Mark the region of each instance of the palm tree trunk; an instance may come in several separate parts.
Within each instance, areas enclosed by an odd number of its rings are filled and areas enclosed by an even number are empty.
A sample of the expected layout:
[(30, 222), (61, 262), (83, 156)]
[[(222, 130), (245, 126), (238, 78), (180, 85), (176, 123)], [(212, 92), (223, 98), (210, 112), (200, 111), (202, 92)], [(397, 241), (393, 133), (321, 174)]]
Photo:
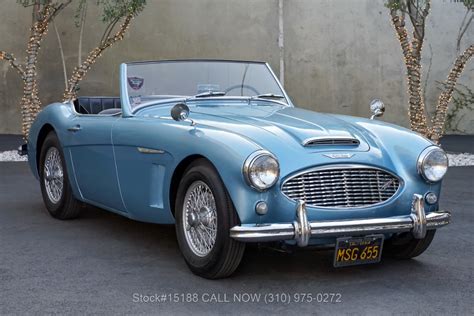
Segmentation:
[(23, 122), (22, 125), (22, 130), (25, 140), (27, 139), (31, 125), (41, 108), (41, 102), (38, 96), (37, 77), (36, 67), (37, 63), (37, 59), (41, 43), (45, 34), (46, 34), (50, 17), (54, 10), (51, 6), (46, 5), (43, 10), (41, 20), (35, 22), (31, 28), (30, 37), (27, 48), (27, 54), (25, 68), (25, 77), (23, 91), (23, 95), (20, 104)]
[(446, 118), (448, 106), (453, 94), (457, 81), (459, 77), (463, 71), (467, 63), (472, 57), (474, 54), (474, 44), (471, 44), (462, 54), (458, 56), (450, 72), (444, 85), (444, 88), (442, 92), (439, 97), (437, 106), (435, 114), (432, 120), (432, 131), (430, 137), (433, 141), (438, 142), (442, 136), (444, 132)]

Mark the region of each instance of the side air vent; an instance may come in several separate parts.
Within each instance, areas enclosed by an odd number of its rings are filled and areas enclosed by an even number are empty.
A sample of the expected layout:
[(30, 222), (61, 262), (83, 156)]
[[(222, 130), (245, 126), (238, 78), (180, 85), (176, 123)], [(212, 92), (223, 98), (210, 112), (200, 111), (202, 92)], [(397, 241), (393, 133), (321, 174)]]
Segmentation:
[(308, 139), (303, 142), (303, 146), (307, 147), (312, 146), (330, 146), (334, 145), (343, 146), (357, 146), (360, 144), (359, 140), (355, 138), (337, 137), (315, 137), (317, 138), (312, 138)]

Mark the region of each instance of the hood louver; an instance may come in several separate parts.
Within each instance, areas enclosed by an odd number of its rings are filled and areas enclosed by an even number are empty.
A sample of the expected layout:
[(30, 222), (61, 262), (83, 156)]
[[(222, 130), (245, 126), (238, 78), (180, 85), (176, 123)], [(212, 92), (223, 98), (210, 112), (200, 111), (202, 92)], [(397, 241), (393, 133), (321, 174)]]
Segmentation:
[(360, 142), (359, 140), (355, 138), (345, 137), (318, 137), (314, 138), (311, 138), (306, 140), (301, 144), (306, 147), (317, 146), (331, 146), (335, 145), (340, 146), (357, 146), (361, 143)]

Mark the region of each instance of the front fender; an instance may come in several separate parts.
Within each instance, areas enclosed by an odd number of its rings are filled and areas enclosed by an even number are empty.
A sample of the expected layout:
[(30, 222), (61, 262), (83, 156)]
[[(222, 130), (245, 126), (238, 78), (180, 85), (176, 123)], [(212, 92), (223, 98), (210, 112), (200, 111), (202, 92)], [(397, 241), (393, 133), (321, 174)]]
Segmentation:
[[(191, 126), (189, 122), (176, 122), (172, 120), (140, 117), (122, 118), (119, 128), (114, 129), (114, 144), (117, 148), (132, 147), (130, 151), (118, 149), (116, 153), (124, 154), (128, 151), (128, 161), (138, 154), (136, 147), (141, 146), (148, 148), (164, 150), (166, 152), (155, 159), (162, 161), (148, 162), (166, 165), (162, 191), (164, 209), (169, 210), (169, 215), (165, 218), (161, 218), (159, 222), (172, 222), (173, 218), (171, 210), (170, 196), (171, 182), (176, 169), (182, 161), (191, 156), (202, 156), (209, 160), (217, 170), (230, 196), (242, 223), (259, 221), (254, 210), (255, 204), (259, 199), (264, 199), (265, 193), (260, 193), (249, 187), (246, 183), (242, 173), (243, 163), (249, 155), (262, 147), (250, 140), (236, 134), (201, 124)], [(169, 159), (164, 157), (169, 155)]]
[(190, 133), (199, 141), (193, 141), (188, 154), (194, 152), (198, 152), (209, 160), (217, 170), (221, 178), (225, 185), (240, 219), (241, 223), (256, 223), (260, 222), (260, 217), (255, 212), (255, 206), (258, 201), (269, 199), (270, 192), (259, 192), (249, 186), (244, 178), (242, 171), (244, 163), (248, 156), (257, 150), (262, 149), (260, 146), (237, 135), (212, 129), (207, 129)]

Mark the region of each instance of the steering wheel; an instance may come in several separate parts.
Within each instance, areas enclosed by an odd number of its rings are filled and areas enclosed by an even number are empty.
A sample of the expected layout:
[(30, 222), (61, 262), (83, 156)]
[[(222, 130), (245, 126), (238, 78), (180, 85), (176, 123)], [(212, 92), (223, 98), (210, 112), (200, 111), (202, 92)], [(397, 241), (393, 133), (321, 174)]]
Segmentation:
[(239, 85), (234, 85), (228, 88), (224, 91), (226, 94), (233, 90), (238, 89), (248, 89), (254, 92), (256, 94), (254, 95), (259, 95), (260, 93), (252, 86), (244, 84), (245, 85), (237, 84)]

